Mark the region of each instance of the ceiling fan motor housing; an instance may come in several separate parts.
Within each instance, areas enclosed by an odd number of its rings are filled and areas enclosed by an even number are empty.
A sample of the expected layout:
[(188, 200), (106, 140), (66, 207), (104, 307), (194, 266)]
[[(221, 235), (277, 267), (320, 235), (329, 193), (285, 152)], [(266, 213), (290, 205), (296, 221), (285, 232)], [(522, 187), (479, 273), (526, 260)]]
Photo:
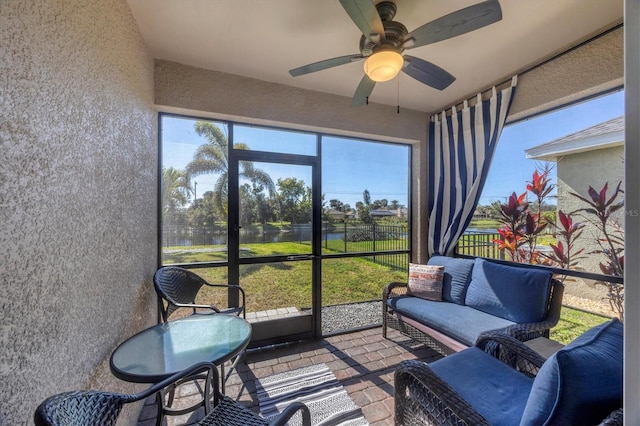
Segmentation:
[(386, 49), (395, 50), (399, 52), (403, 50), (401, 47), (408, 32), (407, 28), (401, 23), (394, 21), (383, 21), (385, 32), (386, 41), (380, 46), (374, 41), (362, 35), (360, 42), (360, 51), (363, 56), (369, 56), (379, 49)]
[(376, 9), (384, 27), (386, 40), (380, 45), (378, 41), (372, 40), (363, 35), (360, 41), (360, 51), (363, 56), (369, 56), (381, 49), (388, 50), (392, 50), (401, 53), (403, 49), (401, 47), (408, 32), (407, 28), (402, 24), (393, 20), (396, 14), (397, 10), (396, 4), (390, 1), (382, 1), (376, 5)]

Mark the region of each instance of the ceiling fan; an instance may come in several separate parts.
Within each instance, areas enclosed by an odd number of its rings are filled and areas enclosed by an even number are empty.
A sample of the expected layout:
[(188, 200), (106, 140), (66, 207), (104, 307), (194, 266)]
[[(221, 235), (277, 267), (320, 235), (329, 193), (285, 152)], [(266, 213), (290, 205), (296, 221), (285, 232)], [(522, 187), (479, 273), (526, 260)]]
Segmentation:
[(359, 106), (366, 103), (377, 82), (390, 81), (401, 71), (424, 84), (439, 90), (445, 90), (456, 78), (445, 70), (430, 62), (410, 55), (402, 55), (403, 51), (444, 40), (476, 30), (501, 20), (502, 11), (498, 0), (488, 0), (456, 11), (425, 24), (410, 32), (404, 25), (393, 20), (397, 10), (395, 3), (388, 1), (382, 1), (376, 5), (372, 0), (340, 0), (341, 5), (363, 34), (360, 40), (360, 54), (348, 55), (324, 60), (296, 68), (288, 71), (294, 77), (366, 59), (364, 66), (365, 73), (356, 90), (352, 102), (352, 106)]

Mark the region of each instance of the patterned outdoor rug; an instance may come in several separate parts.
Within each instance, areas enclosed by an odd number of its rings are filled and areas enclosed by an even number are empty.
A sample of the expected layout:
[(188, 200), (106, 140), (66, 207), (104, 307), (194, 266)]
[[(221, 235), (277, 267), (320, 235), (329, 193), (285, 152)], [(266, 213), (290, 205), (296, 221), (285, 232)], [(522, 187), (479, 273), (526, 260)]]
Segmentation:
[[(361, 409), (354, 403), (338, 380), (324, 363), (310, 367), (306, 367), (256, 380), (257, 396), (262, 416), (268, 418), (277, 415), (292, 402), (297, 401), (303, 402), (310, 408), (312, 425), (326, 425), (365, 426), (369, 424), (363, 416)], [(301, 416), (297, 414), (290, 420), (289, 425), (301, 425)]]

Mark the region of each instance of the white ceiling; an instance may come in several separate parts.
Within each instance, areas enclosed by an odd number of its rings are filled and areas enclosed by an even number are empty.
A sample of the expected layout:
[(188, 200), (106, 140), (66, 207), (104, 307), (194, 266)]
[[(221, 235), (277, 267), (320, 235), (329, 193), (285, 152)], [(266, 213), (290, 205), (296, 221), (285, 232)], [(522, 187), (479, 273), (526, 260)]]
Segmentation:
[[(360, 54), (358, 45), (361, 34), (337, 0), (128, 0), (135, 19), (154, 57), (199, 67), (307, 89), (351, 97), (363, 75), (363, 61), (349, 64), (297, 77), (291, 77), (287, 70), (325, 59), (351, 54)], [(400, 107), (429, 112), (438, 111), (493, 84), (500, 82), (544, 58), (600, 30), (621, 21), (623, 14), (623, 0), (500, 0), (503, 16), (501, 21), (462, 36), (406, 51), (410, 55), (430, 61), (453, 74), (458, 79), (442, 92), (424, 85), (404, 74), (390, 82), (377, 83), (369, 101), (396, 106), (399, 101)], [(479, 2), (477, 0), (395, 0), (398, 10), (394, 20), (402, 23), (411, 31), (433, 19)]]

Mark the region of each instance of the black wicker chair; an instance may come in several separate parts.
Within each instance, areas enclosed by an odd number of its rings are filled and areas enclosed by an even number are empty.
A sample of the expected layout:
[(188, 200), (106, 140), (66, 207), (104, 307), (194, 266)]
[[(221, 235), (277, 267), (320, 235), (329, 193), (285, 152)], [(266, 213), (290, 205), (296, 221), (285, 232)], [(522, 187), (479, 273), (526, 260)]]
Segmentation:
[[(211, 363), (201, 363), (152, 386), (145, 391), (135, 394), (123, 394), (98, 391), (76, 391), (57, 394), (46, 399), (35, 411), (34, 418), (35, 426), (108, 426), (115, 425), (120, 412), (125, 404), (145, 399), (154, 394), (160, 399), (162, 390), (177, 381), (194, 374), (201, 373), (209, 375), (209, 385), (205, 385), (203, 404), (205, 408), (205, 416), (198, 424), (204, 426), (232, 426), (236, 425), (249, 426), (284, 425), (297, 413), (301, 413), (303, 425), (311, 425), (310, 414), (307, 406), (299, 402), (292, 403), (276, 418), (270, 422), (255, 413), (241, 404), (221, 394), (218, 388), (217, 370)], [(157, 415), (157, 425), (162, 424), (162, 412)], [(213, 398), (213, 409), (210, 408), (210, 403)]]
[[(189, 308), (194, 313), (205, 311), (207, 313), (217, 313), (232, 314), (245, 317), (245, 292), (240, 286), (227, 284), (211, 284), (198, 275), (186, 269), (178, 267), (168, 266), (159, 269), (154, 276), (154, 287), (158, 297), (158, 323), (162, 321), (166, 322), (173, 313), (180, 308)], [(195, 300), (198, 293), (203, 286), (225, 288), (238, 292), (241, 298), (239, 306), (222, 309), (212, 305), (195, 304)]]

